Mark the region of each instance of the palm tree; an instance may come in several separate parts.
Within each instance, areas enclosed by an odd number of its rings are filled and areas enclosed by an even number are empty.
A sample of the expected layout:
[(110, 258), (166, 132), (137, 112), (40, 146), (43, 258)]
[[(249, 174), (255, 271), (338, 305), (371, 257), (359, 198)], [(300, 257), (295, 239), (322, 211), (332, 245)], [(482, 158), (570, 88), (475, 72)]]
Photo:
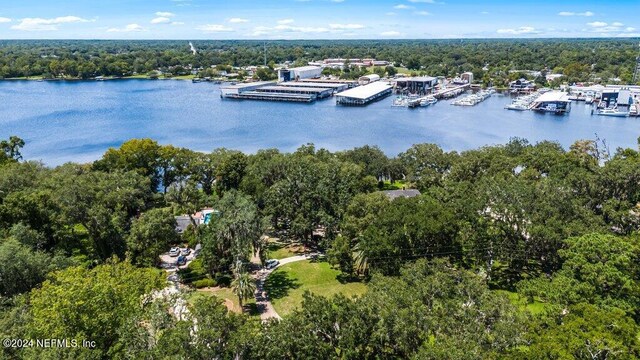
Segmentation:
[(367, 255), (363, 249), (362, 250), (359, 241), (353, 248), (353, 253), (354, 263), (355, 269), (357, 274), (361, 275), (365, 275), (368, 273), (370, 265), (369, 260)]
[(238, 298), (241, 309), (243, 306), (243, 301), (249, 299), (253, 297), (256, 290), (255, 280), (246, 272), (238, 272), (235, 278), (231, 284), (233, 292)]

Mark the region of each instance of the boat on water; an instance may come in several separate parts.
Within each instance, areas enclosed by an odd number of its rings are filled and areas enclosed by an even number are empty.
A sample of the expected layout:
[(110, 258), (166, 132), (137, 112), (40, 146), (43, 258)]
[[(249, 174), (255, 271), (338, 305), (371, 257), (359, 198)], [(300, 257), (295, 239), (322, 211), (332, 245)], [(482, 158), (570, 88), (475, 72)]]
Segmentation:
[(401, 96), (398, 96), (393, 100), (392, 105), (394, 107), (404, 107), (408, 106), (407, 101), (407, 99)]
[(594, 98), (590, 96), (587, 96), (585, 99), (585, 103), (588, 104), (592, 104), (594, 102)]
[(193, 78), (192, 81), (192, 83), (198, 83), (202, 82), (202, 79), (198, 78)]
[(605, 116), (620, 117), (625, 117), (629, 116), (629, 112), (620, 111), (619, 109), (615, 108), (605, 108), (597, 112), (597, 115)]
[(530, 109), (525, 104), (517, 102), (516, 102), (509, 105), (505, 106), (505, 109), (512, 110), (520, 111), (524, 111)]
[(431, 96), (429, 96), (422, 98), (420, 101), (420, 106), (422, 107), (426, 107), (434, 104), (438, 101), (435, 97)]

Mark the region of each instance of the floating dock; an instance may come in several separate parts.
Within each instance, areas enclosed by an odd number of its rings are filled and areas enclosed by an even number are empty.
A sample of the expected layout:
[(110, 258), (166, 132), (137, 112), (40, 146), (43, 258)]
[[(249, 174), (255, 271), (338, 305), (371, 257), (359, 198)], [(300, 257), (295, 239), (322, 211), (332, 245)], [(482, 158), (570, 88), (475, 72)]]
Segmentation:
[(321, 83), (328, 84), (345, 84), (349, 87), (347, 88), (352, 88), (358, 86), (358, 81), (356, 80), (344, 80), (338, 79), (334, 80), (330, 79), (301, 79), (297, 81), (300, 82), (316, 83), (321, 84)]
[(276, 82), (270, 81), (231, 85), (221, 87), (221, 97), (225, 98), (255, 100), (278, 101), (301, 102), (310, 102), (331, 96), (334, 92), (334, 87), (296, 86), (282, 86), (276, 85)]
[(297, 81), (293, 82), (283, 82), (278, 84), (278, 86), (295, 87), (307, 87), (326, 88), (333, 89), (337, 93), (345, 90), (349, 88), (349, 85), (345, 83), (334, 83), (314, 82), (310, 82)]
[(446, 99), (451, 98), (457, 96), (461, 94), (470, 88), (470, 84), (465, 84), (463, 85), (457, 86), (440, 90), (432, 94), (436, 99)]
[(220, 86), (221, 93), (221, 97), (225, 98), (226, 97), (235, 97), (240, 94), (247, 91), (251, 91), (259, 88), (265, 86), (269, 86), (277, 84), (275, 81), (263, 81), (261, 82), (256, 82), (239, 84)]
[(311, 103), (317, 99), (317, 95), (307, 94), (283, 93), (275, 93), (252, 91), (247, 91), (240, 94), (225, 96), (228, 98), (236, 99), (257, 100), (273, 101), (292, 102), (298, 102)]
[(390, 95), (392, 92), (393, 87), (387, 83), (381, 82), (375, 82), (366, 85), (347, 90), (336, 95), (336, 104), (361, 106), (381, 99)]
[(280, 86), (279, 86), (265, 86), (254, 89), (254, 91), (262, 93), (294, 94), (314, 95), (318, 99), (326, 98), (333, 94), (333, 89), (329, 88), (307, 87)]

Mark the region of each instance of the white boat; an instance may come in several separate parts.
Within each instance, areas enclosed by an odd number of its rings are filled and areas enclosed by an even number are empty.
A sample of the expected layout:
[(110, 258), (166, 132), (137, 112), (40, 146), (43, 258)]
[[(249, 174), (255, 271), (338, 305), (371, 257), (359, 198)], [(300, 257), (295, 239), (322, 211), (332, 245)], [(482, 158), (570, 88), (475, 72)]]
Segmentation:
[(616, 108), (606, 108), (601, 110), (596, 114), (603, 116), (621, 117), (625, 117), (629, 116), (629, 113), (627, 112), (620, 111)]
[(592, 104), (594, 102), (594, 98), (590, 96), (587, 96), (585, 99), (585, 103), (588, 104)]
[(528, 110), (528, 107), (524, 104), (517, 102), (506, 106), (505, 105), (505, 109), (511, 110), (522, 111)]
[(405, 107), (409, 104), (407, 104), (407, 100), (404, 97), (398, 96), (393, 101), (392, 106), (397, 107)]
[(427, 96), (429, 97), (422, 98), (420, 101), (420, 106), (423, 107), (429, 106), (434, 104), (438, 101), (437, 100), (436, 98), (432, 96)]

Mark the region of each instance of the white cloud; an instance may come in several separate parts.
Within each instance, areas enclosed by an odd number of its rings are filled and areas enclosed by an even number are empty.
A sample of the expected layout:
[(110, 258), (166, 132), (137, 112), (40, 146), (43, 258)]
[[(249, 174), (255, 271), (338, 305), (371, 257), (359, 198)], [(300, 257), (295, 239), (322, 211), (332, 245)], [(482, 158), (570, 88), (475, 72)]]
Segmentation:
[(626, 37), (633, 38), (640, 37), (640, 33), (621, 33), (623, 34), (618, 34), (617, 37)]
[(397, 31), (386, 31), (379, 34), (382, 36), (397, 36), (401, 35), (401, 33)]
[(332, 29), (361, 29), (365, 27), (364, 25), (358, 24), (329, 24), (329, 27)]
[(151, 20), (151, 24), (163, 24), (170, 23), (171, 21), (171, 19), (167, 17), (158, 17)]
[(250, 21), (248, 19), (240, 18), (232, 18), (227, 21), (230, 23), (246, 23)]
[(267, 27), (261, 26), (259, 26), (254, 28), (252, 33), (248, 34), (251, 36), (260, 36), (267, 35), (270, 33), (271, 29)]
[(518, 35), (529, 34), (540, 34), (540, 31), (535, 29), (534, 27), (526, 26), (525, 26), (517, 28), (499, 29), (498, 28), (497, 33), (502, 34)]
[(294, 22), (294, 20), (292, 19), (282, 19), (277, 21), (278, 24), (290, 24)]
[(636, 29), (633, 27), (627, 27), (625, 28), (623, 23), (619, 22), (614, 22), (610, 24), (603, 22), (594, 22), (590, 23), (586, 23), (592, 28), (588, 29), (583, 29), (583, 31), (592, 33), (596, 33), (605, 36), (611, 36), (617, 33), (617, 36), (628, 36), (628, 34), (634, 32)]
[(384, 15), (391, 16), (393, 16), (398, 15), (394, 12), (388, 12)]
[(106, 31), (108, 32), (137, 32), (146, 31), (143, 27), (137, 24), (133, 23), (134, 24), (129, 24), (127, 25), (123, 28), (111, 28)]
[(233, 31), (233, 29), (220, 24), (205, 24), (207, 25), (202, 25), (196, 28), (199, 30), (206, 32), (228, 32)]
[(12, 21), (12, 19), (4, 17), (0, 17), (0, 23), (7, 23)]
[(435, 0), (408, 0), (409, 2), (416, 3), (429, 3), (434, 4), (435, 2)]
[(413, 13), (416, 15), (426, 16), (431, 15), (429, 12), (426, 11), (417, 11)]
[(173, 22), (170, 24), (175, 26), (179, 25), (183, 25), (186, 23), (182, 22)]
[(331, 2), (337, 3), (341, 3), (345, 1), (346, 0), (331, 0)]
[(399, 4), (395, 6), (394, 5), (394, 9), (398, 9), (403, 10), (411, 9), (415, 8), (413, 6), (409, 6), (404, 4)]
[(168, 12), (156, 12), (155, 15), (159, 17), (174, 17), (175, 15), (174, 13)]
[(487, 11), (483, 11), (479, 13), (483, 15), (487, 15), (490, 13)]
[(58, 25), (63, 24), (70, 23), (91, 22), (89, 20), (74, 16), (63, 16), (65, 17), (60, 17), (48, 19), (40, 18), (27, 18), (21, 19), (19, 24), (13, 26), (10, 28), (16, 30), (31, 31), (54, 31), (58, 30)]
[(324, 33), (329, 31), (329, 29), (321, 27), (303, 27), (293, 26), (282, 24), (277, 25), (273, 28), (276, 30), (289, 32), (310, 33)]
[(594, 13), (590, 11), (580, 12), (575, 12), (563, 11), (558, 13), (559, 16), (579, 16), (590, 17), (595, 15)]

